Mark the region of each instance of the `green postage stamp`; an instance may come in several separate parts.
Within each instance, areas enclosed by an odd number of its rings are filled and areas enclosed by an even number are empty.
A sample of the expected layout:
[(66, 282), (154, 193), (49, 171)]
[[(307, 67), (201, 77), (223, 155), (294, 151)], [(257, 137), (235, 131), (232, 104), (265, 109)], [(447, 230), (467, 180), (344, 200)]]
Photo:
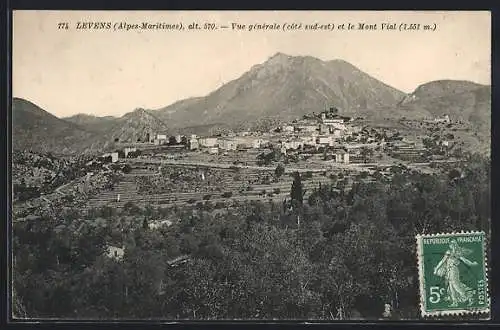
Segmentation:
[(419, 271), (421, 306), (422, 316), (456, 315), (458, 314), (489, 313), (490, 309), (490, 301), (488, 293), (488, 284), (485, 245), (485, 232), (462, 232), (456, 233), (425, 235), (417, 235), (417, 248)]

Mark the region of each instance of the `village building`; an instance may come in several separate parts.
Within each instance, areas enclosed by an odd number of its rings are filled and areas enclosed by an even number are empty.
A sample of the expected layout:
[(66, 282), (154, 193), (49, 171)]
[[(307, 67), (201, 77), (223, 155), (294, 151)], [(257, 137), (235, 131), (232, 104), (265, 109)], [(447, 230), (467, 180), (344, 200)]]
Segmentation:
[(439, 123), (449, 123), (451, 122), (450, 119), (449, 115), (445, 115), (444, 117), (440, 118), (436, 118), (435, 117), (434, 122)]
[(287, 150), (291, 150), (289, 149), (296, 150), (303, 147), (304, 143), (299, 139), (295, 139), (293, 140), (285, 141), (281, 143), (281, 148), (285, 148)]
[(193, 135), (189, 141), (189, 149), (191, 150), (195, 150), (199, 148), (199, 143), (197, 138), (193, 138)]
[(154, 136), (153, 143), (156, 145), (162, 145), (168, 142), (168, 139), (166, 134), (157, 134)]
[(349, 154), (350, 153), (345, 150), (341, 149), (335, 152), (335, 159), (336, 163), (340, 163), (349, 164), (350, 161)]
[(221, 139), (219, 142), (219, 148), (220, 148), (224, 150), (237, 150), (237, 143), (235, 140), (231, 139)]
[(215, 137), (204, 137), (199, 139), (199, 145), (202, 147), (211, 148), (217, 146), (218, 142), (218, 139)]
[(260, 138), (250, 137), (238, 137), (234, 139), (234, 140), (237, 146), (238, 151), (239, 150), (256, 148), (260, 148), (260, 145), (263, 140), (258, 139)]
[(282, 127), (282, 129), (284, 132), (293, 133), (295, 131), (295, 127), (292, 125), (286, 125)]
[(317, 135), (315, 134), (313, 134), (309, 136), (305, 136), (301, 137), (301, 141), (302, 141), (304, 145), (312, 146), (316, 146), (316, 141)]
[(329, 134), (330, 132), (330, 127), (328, 125), (324, 124), (320, 124), (319, 127), (319, 133), (322, 134)]
[(253, 139), (252, 144), (252, 148), (257, 149), (262, 148), (268, 145), (269, 143), (269, 141), (264, 139), (256, 138), (257, 139)]
[(316, 144), (323, 145), (329, 145), (333, 144), (333, 140), (331, 136), (318, 136), (316, 139)]
[(172, 225), (173, 224), (172, 221), (168, 220), (163, 220), (161, 221), (155, 221), (150, 223), (149, 226), (150, 229), (156, 229), (160, 228), (164, 226), (168, 227)]
[(113, 152), (111, 153), (107, 153), (103, 154), (100, 158), (104, 158), (111, 157), (111, 161), (112, 163), (116, 163), (118, 161), (119, 157), (119, 156), (118, 152)]
[(318, 131), (318, 125), (299, 125), (298, 127), (297, 125), (297, 130), (301, 132), (312, 133)]
[(125, 252), (125, 249), (121, 247), (110, 246), (110, 245), (106, 247), (105, 254), (108, 257), (115, 260), (120, 261), (122, 260)]
[(176, 135), (175, 138), (176, 143), (179, 144), (182, 142), (182, 136), (180, 135)]
[(441, 145), (447, 147), (451, 147), (453, 145), (453, 141), (446, 140), (442, 140), (444, 141), (441, 141)]
[(125, 147), (123, 151), (124, 151), (124, 157), (127, 158), (129, 153), (134, 152), (138, 151), (137, 150), (137, 148), (133, 147)]
[(335, 128), (331, 130), (331, 134), (332, 133), (334, 138), (338, 138), (342, 137), (342, 133), (343, 131), (339, 129), (335, 129)]
[(219, 148), (217, 147), (209, 147), (207, 150), (208, 153), (211, 154), (218, 154), (219, 152)]

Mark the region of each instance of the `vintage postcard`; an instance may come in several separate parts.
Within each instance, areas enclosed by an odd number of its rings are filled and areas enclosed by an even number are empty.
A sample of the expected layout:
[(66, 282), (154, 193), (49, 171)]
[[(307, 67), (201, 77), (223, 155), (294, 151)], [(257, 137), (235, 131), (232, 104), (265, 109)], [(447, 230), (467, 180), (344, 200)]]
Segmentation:
[(491, 12), (481, 11), (50, 11), (13, 11), (12, 60), (12, 317), (17, 320), (306, 320), (311, 321), (444, 319), (451, 316), (465, 320), (490, 317), (489, 280), (491, 125)]

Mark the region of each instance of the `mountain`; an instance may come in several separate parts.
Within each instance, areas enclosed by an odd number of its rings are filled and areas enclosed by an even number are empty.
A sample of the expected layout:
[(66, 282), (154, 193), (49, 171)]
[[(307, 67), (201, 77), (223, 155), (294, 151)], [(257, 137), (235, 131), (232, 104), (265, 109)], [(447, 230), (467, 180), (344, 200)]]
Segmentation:
[(109, 122), (107, 131), (104, 135), (103, 139), (107, 141), (114, 141), (117, 139), (121, 142), (129, 142), (146, 141), (148, 132), (151, 135), (158, 133), (159, 134), (167, 134), (170, 130), (166, 123), (151, 111), (139, 108), (132, 112), (128, 113), (121, 117), (113, 120)]
[(474, 83), (469, 81), (457, 80), (438, 80), (419, 85), (412, 94), (416, 99), (427, 99), (453, 95), (472, 91), (485, 86), (480, 84)]
[(88, 131), (76, 124), (60, 119), (30, 102), (20, 98), (14, 98), (12, 105), (12, 146), (14, 150), (29, 150), (39, 152), (51, 152), (55, 153), (66, 154), (91, 151), (98, 148), (97, 136), (93, 133)]
[(491, 116), (491, 87), (461, 80), (439, 80), (420, 85), (411, 94), (406, 94), (381, 82), (342, 60), (323, 61), (309, 56), (293, 56), (277, 53), (262, 64), (255, 65), (237, 79), (229, 82), (206, 96), (186, 99), (157, 110), (137, 109), (120, 117), (98, 117), (81, 114), (62, 119), (57, 118), (32, 103), (22, 99), (14, 99), (13, 109), (14, 129), (13, 146), (20, 148), (45, 149), (73, 152), (113, 148), (115, 141), (126, 142), (144, 141), (148, 134), (188, 134), (193, 133), (204, 135), (236, 129), (245, 130), (266, 130), (280, 122), (293, 120), (314, 112), (319, 112), (333, 106), (339, 108), (342, 114), (388, 121), (397, 121), (403, 117), (410, 119), (434, 118), (448, 114), (453, 121), (459, 120), (471, 124), (472, 130), (468, 134), (485, 145), (489, 145)]
[(108, 131), (109, 127), (113, 125), (118, 118), (112, 116), (98, 117), (93, 115), (83, 114), (78, 114), (70, 117), (62, 118), (64, 120), (75, 124), (83, 128), (88, 131), (102, 133)]
[(369, 111), (381, 107), (391, 107), (397, 104), (406, 94), (383, 83), (363, 72), (354, 66), (342, 60), (324, 61), (308, 56), (289, 56), (278, 52), (265, 62), (254, 66), (240, 77), (224, 85), (207, 96), (185, 100), (157, 110), (158, 117), (169, 122), (171, 127), (194, 126), (221, 123), (233, 126), (254, 122), (255, 120), (264, 118), (288, 120), (299, 117), (307, 113), (323, 111), (327, 107), (334, 106), (346, 113), (356, 113)]
[(469, 123), (476, 128), (480, 130), (490, 129), (491, 117), (491, 86), (477, 84), (472, 82), (456, 80), (440, 80), (431, 82), (418, 86), (413, 93), (409, 94), (405, 99), (397, 108), (402, 113), (406, 115), (431, 118), (447, 115), (454, 121), (464, 121)]

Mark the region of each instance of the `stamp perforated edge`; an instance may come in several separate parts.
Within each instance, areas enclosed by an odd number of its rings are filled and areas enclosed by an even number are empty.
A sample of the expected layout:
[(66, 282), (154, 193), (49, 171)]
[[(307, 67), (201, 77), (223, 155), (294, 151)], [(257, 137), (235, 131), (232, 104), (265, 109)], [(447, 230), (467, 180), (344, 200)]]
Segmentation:
[[(420, 306), (421, 316), (425, 318), (437, 318), (441, 316), (461, 316), (475, 314), (489, 316), (491, 303), (490, 294), (489, 289), (490, 291), (488, 272), (489, 272), (487, 246), (489, 246), (486, 233), (483, 231), (462, 231), (458, 232), (441, 233), (429, 234), (416, 234), (416, 250), (418, 266), (419, 280), (419, 286)], [(424, 276), (423, 270), (422, 251), (422, 239), (427, 238), (449, 236), (453, 236), (456, 235), (482, 235), (483, 239), (483, 258), (484, 256), (483, 268), (486, 285), (485, 292), (487, 304), (485, 308), (479, 308), (459, 310), (442, 311), (430, 312), (426, 312), (425, 307), (425, 293), (423, 276)]]

